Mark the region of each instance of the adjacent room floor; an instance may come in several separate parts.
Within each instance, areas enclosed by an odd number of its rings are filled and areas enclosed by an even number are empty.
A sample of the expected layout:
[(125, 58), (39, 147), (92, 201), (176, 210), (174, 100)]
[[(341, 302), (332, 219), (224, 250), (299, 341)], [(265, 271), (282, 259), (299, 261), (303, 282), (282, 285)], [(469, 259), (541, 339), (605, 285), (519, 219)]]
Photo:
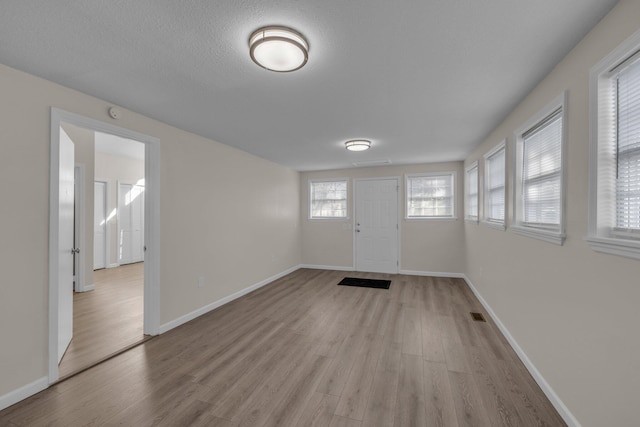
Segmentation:
[(345, 272), (302, 269), (56, 385), (43, 392), (0, 412), (0, 425), (104, 425), (303, 426), (503, 426), (564, 426), (563, 421), (492, 322), (473, 321), (469, 312), (485, 312), (463, 280), (414, 276), (348, 273), (353, 276), (393, 280), (390, 290), (337, 286)]
[(59, 376), (62, 378), (86, 368), (144, 339), (143, 330), (144, 263), (136, 263), (109, 269), (95, 270), (94, 275), (94, 291), (75, 293), (73, 302), (74, 326), (73, 338), (59, 365)]

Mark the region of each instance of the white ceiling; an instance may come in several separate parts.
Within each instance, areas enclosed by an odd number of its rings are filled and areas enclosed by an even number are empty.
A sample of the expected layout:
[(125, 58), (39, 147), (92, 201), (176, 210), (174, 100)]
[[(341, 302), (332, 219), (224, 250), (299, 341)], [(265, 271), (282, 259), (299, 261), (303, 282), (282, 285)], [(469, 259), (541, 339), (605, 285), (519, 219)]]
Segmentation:
[[(386, 160), (399, 164), (462, 160), (613, 6), (618, 0), (155, 0), (96, 0), (20, 1), (0, 0), (0, 62), (119, 105), (175, 126), (249, 152), (297, 170), (314, 170), (350, 167), (355, 162)], [(247, 41), (253, 31), (264, 25), (288, 25), (305, 35), (310, 45), (309, 63), (294, 73), (271, 73), (250, 62)], [(345, 151), (343, 141), (355, 138), (370, 138), (374, 144), (368, 152), (352, 153)]]

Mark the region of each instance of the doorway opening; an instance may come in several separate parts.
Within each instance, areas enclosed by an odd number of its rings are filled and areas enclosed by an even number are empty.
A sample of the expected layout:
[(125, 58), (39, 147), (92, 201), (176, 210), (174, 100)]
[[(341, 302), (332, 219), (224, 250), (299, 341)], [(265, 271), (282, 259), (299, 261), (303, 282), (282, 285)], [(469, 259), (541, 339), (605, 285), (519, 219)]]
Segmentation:
[(159, 139), (53, 108), (51, 120), (50, 255), (49, 304), (49, 383), (74, 374), (102, 361), (159, 333)]

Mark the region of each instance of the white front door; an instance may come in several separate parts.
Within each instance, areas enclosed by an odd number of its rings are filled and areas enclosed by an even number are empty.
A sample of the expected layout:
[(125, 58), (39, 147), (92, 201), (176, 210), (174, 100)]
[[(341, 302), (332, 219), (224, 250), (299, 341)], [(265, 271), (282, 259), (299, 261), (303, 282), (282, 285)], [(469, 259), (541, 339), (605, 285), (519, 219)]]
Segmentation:
[(59, 219), (58, 230), (59, 234), (58, 247), (59, 256), (58, 283), (58, 364), (62, 358), (72, 338), (73, 332), (73, 264), (75, 256), (74, 249), (74, 177), (75, 173), (74, 158), (74, 144), (67, 134), (60, 127), (59, 161)]
[(96, 269), (106, 268), (106, 232), (107, 228), (106, 219), (106, 182), (96, 181), (94, 183), (94, 257), (93, 268)]
[(144, 186), (120, 183), (118, 190), (118, 260), (119, 264), (124, 264), (144, 261)]
[(398, 274), (398, 234), (399, 230), (398, 215), (398, 196), (399, 180), (395, 178), (382, 178), (380, 179), (364, 179), (355, 181), (355, 239), (356, 264), (354, 268), (358, 271)]

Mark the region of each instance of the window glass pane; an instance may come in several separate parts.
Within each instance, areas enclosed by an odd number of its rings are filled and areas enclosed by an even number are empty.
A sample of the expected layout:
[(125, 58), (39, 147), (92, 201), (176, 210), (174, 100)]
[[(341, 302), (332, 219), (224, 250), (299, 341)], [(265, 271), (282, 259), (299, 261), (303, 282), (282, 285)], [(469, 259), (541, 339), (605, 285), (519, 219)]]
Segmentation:
[(441, 176), (412, 176), (407, 178), (407, 217), (453, 217), (453, 175), (443, 175)]
[(503, 222), (505, 217), (505, 148), (501, 148), (486, 159), (485, 168), (486, 166), (486, 193), (487, 201), (486, 205), (487, 209), (486, 218), (490, 221), (494, 221)]
[(558, 110), (523, 136), (523, 153), (522, 194), (524, 203), (523, 216), (524, 223), (556, 226), (560, 224), (561, 194), (562, 136), (562, 111)]
[(333, 181), (331, 182), (311, 182), (311, 218), (338, 218), (347, 216), (347, 181)]
[(617, 90), (618, 94), (617, 113), (617, 166), (616, 189), (616, 227), (628, 229), (640, 229), (640, 61), (624, 70), (618, 75)]
[(467, 171), (467, 210), (468, 208), (467, 217), (470, 218), (477, 218), (478, 214), (478, 167), (476, 166)]

